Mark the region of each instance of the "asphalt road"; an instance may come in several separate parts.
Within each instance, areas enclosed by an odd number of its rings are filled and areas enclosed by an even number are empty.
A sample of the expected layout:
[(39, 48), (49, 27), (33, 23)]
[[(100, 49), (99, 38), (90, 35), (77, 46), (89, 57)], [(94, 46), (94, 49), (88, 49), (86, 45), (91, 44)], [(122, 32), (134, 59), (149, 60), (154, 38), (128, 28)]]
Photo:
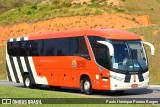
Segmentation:
[[(94, 92), (94, 94), (93, 95), (89, 95), (89, 97), (100, 98), (160, 98), (160, 85), (151, 85), (146, 89), (131, 90), (127, 90), (122, 93), (119, 93), (107, 91), (98, 91)], [(62, 87), (63, 88), (58, 91), (59, 92), (71, 94), (74, 94), (84, 96), (86, 95), (82, 94), (81, 94), (79, 89), (74, 89)], [(14, 87), (25, 88), (22, 86), (24, 85), (20, 83), (16, 83), (10, 82), (6, 80), (0, 80), (0, 86), (9, 86)], [(46, 92), (49, 88), (46, 86), (42, 86), (37, 89), (42, 90), (46, 90)]]

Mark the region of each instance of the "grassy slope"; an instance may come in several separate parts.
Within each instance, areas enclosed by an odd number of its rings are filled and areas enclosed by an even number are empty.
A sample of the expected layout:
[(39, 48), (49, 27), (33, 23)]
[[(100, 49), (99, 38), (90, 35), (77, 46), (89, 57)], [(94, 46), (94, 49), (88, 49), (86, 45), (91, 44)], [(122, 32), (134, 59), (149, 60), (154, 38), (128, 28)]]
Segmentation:
[(1, 14), (0, 15), (0, 24), (11, 24), (25, 22), (33, 22), (43, 20), (45, 20), (58, 17), (78, 16), (93, 15), (101, 14), (102, 12), (102, 10), (97, 8), (94, 8), (95, 5), (91, 5), (91, 6), (86, 5), (80, 6), (82, 5), (78, 4), (74, 6), (72, 6), (71, 1), (73, 0), (66, 0), (68, 1), (62, 0), (48, 0), (50, 1), (49, 3), (39, 4), (32, 4), (24, 5), (20, 7), (12, 8), (12, 9)]
[(144, 15), (150, 15), (153, 22), (154, 23), (160, 23), (159, 21), (160, 17), (160, 0), (125, 0), (124, 5), (124, 6), (126, 9), (128, 14), (133, 14), (142, 15), (146, 14)]
[(92, 1), (91, 4), (87, 4), (84, 2), (83, 4), (77, 3), (79, 4), (72, 5), (71, 2), (73, 0), (47, 0), (50, 2), (48, 3), (35, 3), (20, 6), (20, 7), (11, 8), (10, 10), (0, 14), (0, 24), (6, 25), (7, 24), (12, 24), (26, 22), (35, 22), (37, 21), (50, 19), (58, 17), (62, 17), (77, 16), (96, 15), (101, 14), (104, 12), (112, 13), (119, 12), (124, 12), (124, 10), (117, 6), (113, 4), (106, 4), (108, 3), (104, 0), (90, 0)]
[(156, 1), (160, 3), (160, 0), (156, 0)]
[[(38, 6), (34, 5), (32, 6), (25, 6), (21, 8), (16, 8), (4, 13), (1, 15), (0, 16), (0, 24), (11, 24), (25, 22), (34, 22), (42, 20), (45, 20), (58, 17), (62, 17), (77, 16), (95, 15), (97, 15), (102, 13), (101, 10), (93, 8), (86, 7), (76, 8), (71, 8), (65, 7), (61, 8), (55, 7), (48, 5)], [(13, 13), (12, 15), (10, 14)]]
[[(48, 3), (43, 3), (43, 4), (40, 2), (45, 0), (36, 0), (32, 2), (31, 0), (24, 0), (24, 2), (21, 2), (21, 0), (15, 0), (17, 1), (11, 0), (1, 0), (5, 2), (0, 3), (0, 11), (6, 9), (6, 11), (2, 11), (0, 15), (0, 24), (11, 24), (25, 22), (32, 22), (49, 19), (59, 17), (75, 16), (88, 15), (95, 15), (100, 14), (104, 12), (113, 13), (120, 12), (129, 14), (146, 15), (150, 15), (153, 22), (154, 23), (159, 23), (160, 15), (159, 6), (160, 8), (160, 0), (125, 0), (123, 1), (124, 5), (119, 7), (112, 4), (106, 4), (108, 3), (104, 1), (106, 0), (91, 0), (92, 2), (92, 4), (88, 5), (84, 3), (83, 5), (79, 4), (76, 4), (74, 7), (71, 3), (72, 0), (66, 0), (68, 1), (62, 0), (47, 0), (50, 2)], [(12, 9), (8, 11), (7, 10), (7, 9)]]
[(27, 4), (36, 4), (42, 1), (43, 0), (0, 0), (0, 14), (7, 11), (16, 7), (20, 7)]
[(6, 67), (5, 62), (6, 64), (5, 58), (6, 60), (5, 55), (5, 47), (0, 47), (0, 79), (6, 79)]
[[(160, 84), (160, 69), (159, 64), (160, 66), (160, 54), (159, 56), (160, 50), (160, 36), (159, 38), (160, 34), (160, 24), (156, 25), (150, 26), (149, 27), (137, 28), (129, 29), (129, 31), (131, 31), (135, 33), (140, 35), (145, 36), (145, 41), (151, 42), (155, 47), (155, 55), (153, 56), (152, 57), (150, 53), (150, 49), (147, 45), (146, 47), (149, 60), (149, 64), (150, 76), (151, 84)], [(157, 31), (157, 33), (153, 33), (155, 32)]]

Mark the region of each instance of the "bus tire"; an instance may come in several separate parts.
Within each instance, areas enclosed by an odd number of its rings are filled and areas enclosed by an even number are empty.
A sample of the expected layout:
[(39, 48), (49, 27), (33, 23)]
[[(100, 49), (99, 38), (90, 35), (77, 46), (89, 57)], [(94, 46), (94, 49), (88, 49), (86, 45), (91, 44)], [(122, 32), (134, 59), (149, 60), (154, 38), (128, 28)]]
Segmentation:
[(80, 87), (81, 93), (84, 93), (83, 84), (83, 79), (81, 79), (80, 82)]
[(85, 77), (82, 82), (81, 89), (82, 87), (81, 91), (84, 91), (82, 92), (88, 95), (92, 94), (93, 90), (92, 88), (92, 84), (91, 81), (89, 77)]
[(32, 84), (31, 81), (29, 74), (26, 74), (23, 79), (25, 89), (26, 88), (34, 88), (35, 85)]

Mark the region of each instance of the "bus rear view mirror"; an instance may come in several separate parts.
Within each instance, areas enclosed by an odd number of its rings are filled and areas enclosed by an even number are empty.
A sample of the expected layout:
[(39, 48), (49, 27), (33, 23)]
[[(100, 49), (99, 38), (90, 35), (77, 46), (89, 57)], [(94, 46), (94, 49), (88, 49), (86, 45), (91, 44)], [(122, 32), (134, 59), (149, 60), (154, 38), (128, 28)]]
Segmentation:
[(108, 47), (110, 56), (114, 56), (114, 48), (112, 44), (108, 42), (104, 41), (96, 41), (99, 43), (104, 45)]
[(150, 42), (145, 42), (143, 41), (144, 44), (150, 46), (151, 50), (151, 55), (154, 55), (155, 53), (155, 49), (153, 45), (154, 44), (148, 43)]

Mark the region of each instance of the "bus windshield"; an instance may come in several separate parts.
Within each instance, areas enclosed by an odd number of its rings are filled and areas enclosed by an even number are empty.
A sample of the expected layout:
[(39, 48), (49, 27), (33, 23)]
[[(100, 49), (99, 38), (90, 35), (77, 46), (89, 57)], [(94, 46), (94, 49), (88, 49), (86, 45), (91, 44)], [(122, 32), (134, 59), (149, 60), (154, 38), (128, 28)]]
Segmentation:
[[(88, 38), (90, 42), (94, 56), (96, 62), (101, 66), (112, 71), (122, 73), (132, 73), (147, 72), (148, 70), (148, 64), (145, 50), (143, 44), (141, 40), (109, 40), (105, 38), (92, 36), (89, 36)], [(100, 41), (104, 41), (109, 43), (113, 46), (114, 50), (114, 52), (113, 56), (109, 54), (109, 46), (108, 48), (105, 44), (98, 42)]]
[(148, 67), (146, 54), (144, 48), (144, 47), (141, 41), (116, 41), (115, 40), (111, 41), (111, 42), (114, 48), (114, 55), (111, 59), (112, 65), (113, 70), (118, 70), (124, 72), (128, 72), (126, 71), (132, 72), (136, 72), (138, 73), (140, 71), (144, 72), (148, 70)]

